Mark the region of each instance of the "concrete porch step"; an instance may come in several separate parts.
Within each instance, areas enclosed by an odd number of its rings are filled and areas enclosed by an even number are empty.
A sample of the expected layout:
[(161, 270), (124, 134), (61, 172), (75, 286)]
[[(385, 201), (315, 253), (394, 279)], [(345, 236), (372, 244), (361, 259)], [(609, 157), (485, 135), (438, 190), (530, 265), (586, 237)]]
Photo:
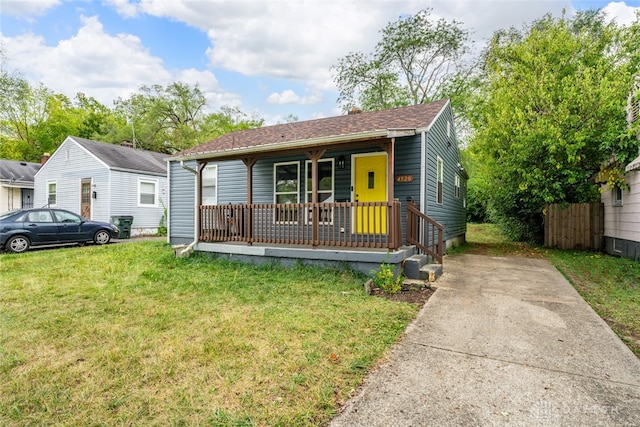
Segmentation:
[(442, 273), (442, 264), (433, 263), (431, 257), (424, 255), (413, 255), (404, 261), (403, 272), (404, 276), (409, 279), (422, 280), (432, 282), (436, 280)]

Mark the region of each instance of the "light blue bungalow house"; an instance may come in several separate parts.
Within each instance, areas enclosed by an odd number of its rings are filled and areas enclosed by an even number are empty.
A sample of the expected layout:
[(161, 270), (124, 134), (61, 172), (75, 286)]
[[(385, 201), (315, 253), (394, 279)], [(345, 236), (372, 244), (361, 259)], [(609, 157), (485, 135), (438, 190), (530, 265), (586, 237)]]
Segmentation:
[(166, 154), (137, 149), (127, 142), (117, 145), (70, 136), (65, 140), (43, 165), (35, 175), (34, 183), (35, 193), (35, 208), (47, 205), (72, 211), (92, 220), (111, 222), (113, 216), (134, 216), (130, 232), (131, 236), (153, 234), (157, 232), (164, 215), (167, 198), (167, 187)]
[(342, 116), (270, 126), (234, 132), (186, 150), (168, 159), (169, 199), (168, 242), (174, 245), (190, 245), (194, 250), (214, 253), (229, 258), (255, 262), (274, 259), (284, 264), (297, 262), (320, 264), (348, 263), (354, 268), (367, 272), (386, 261), (401, 267), (406, 259), (418, 254), (441, 263), (443, 252), (447, 247), (464, 241), (466, 230), (466, 182), (468, 177), (461, 164), (450, 101), (442, 100), (431, 103), (373, 112), (359, 112)]

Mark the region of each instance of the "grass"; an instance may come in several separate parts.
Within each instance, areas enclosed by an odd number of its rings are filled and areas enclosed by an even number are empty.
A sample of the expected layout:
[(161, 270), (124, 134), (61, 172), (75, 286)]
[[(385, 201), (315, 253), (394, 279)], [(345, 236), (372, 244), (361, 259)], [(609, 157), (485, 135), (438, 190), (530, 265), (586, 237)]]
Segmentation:
[(640, 262), (590, 251), (566, 251), (536, 247), (520, 243), (511, 242), (501, 234), (498, 226), (491, 224), (468, 224), (467, 244), (457, 249), (458, 252), (485, 253), (500, 256), (529, 256), (546, 258), (566, 277), (585, 300), (610, 326), (635, 354), (640, 358)]
[(198, 256), (175, 260), (171, 247), (159, 242), (137, 242), (114, 245), (34, 251), (19, 255), (0, 254), (0, 425), (126, 425), (301, 426), (326, 424), (418, 312), (416, 306), (364, 295), (362, 275), (347, 271), (302, 267), (284, 268), (277, 265), (251, 266)]

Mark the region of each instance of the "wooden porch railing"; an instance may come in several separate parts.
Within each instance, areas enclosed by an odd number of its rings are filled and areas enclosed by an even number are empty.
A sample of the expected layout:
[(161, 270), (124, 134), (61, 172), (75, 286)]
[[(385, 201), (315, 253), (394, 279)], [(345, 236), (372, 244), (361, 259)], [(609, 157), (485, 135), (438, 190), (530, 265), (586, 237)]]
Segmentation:
[(407, 209), (407, 240), (408, 244), (415, 245), (420, 253), (431, 256), (440, 263), (442, 263), (444, 250), (443, 239), (443, 226), (420, 211), (415, 202), (408, 202)]
[(402, 243), (400, 203), (397, 199), (392, 202), (352, 202), (318, 203), (229, 205), (200, 205), (200, 231), (199, 240), (205, 242), (237, 242), (274, 244), (376, 248), (397, 249)]

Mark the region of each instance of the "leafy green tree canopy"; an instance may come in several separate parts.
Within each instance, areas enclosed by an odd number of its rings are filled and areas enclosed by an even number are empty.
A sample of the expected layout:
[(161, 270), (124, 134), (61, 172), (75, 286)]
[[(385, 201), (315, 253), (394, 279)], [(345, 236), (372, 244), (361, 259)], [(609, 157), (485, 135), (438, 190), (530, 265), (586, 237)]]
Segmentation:
[(625, 106), (634, 77), (638, 72), (640, 40), (637, 21), (629, 28), (606, 22), (599, 11), (578, 12), (572, 18), (547, 16), (520, 30), (513, 29), (496, 32), (484, 54), (481, 87), (475, 98), (471, 120), (475, 133), (471, 146), (478, 160), (485, 165), (480, 171), (485, 175), (478, 181), (492, 187), (490, 191), (478, 191), (486, 197), (486, 207), (494, 219), (502, 223), (511, 236), (521, 240), (540, 241), (542, 236), (542, 212), (547, 203), (574, 203), (600, 200), (595, 178), (604, 163), (611, 167), (624, 164), (638, 154), (637, 141), (627, 130)]
[(467, 75), (470, 68), (462, 67), (462, 59), (468, 51), (470, 42), (469, 33), (459, 21), (434, 20), (431, 16), (431, 10), (427, 9), (388, 24), (381, 32), (381, 39), (376, 46), (373, 53), (353, 52), (338, 60), (338, 64), (334, 66), (335, 79), (340, 95), (338, 100), (345, 112), (357, 106), (366, 111), (392, 108), (399, 106), (419, 104), (447, 97), (453, 97), (455, 93), (464, 87), (458, 84), (467, 80), (459, 77)]

